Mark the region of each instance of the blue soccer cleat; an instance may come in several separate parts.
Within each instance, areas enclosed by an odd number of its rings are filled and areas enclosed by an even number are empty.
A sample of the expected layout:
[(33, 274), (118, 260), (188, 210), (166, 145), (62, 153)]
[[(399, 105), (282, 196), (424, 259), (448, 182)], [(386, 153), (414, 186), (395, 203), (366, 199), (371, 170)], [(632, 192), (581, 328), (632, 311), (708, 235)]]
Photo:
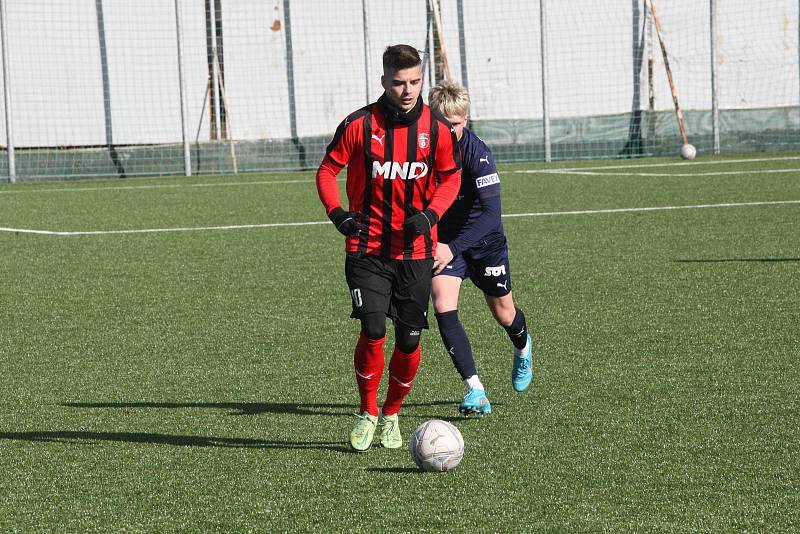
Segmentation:
[(479, 417), (491, 413), (491, 405), (484, 391), (476, 389), (471, 389), (465, 396), (459, 407), (459, 410), (462, 415), (466, 417), (473, 414)]
[(512, 375), (512, 385), (515, 391), (520, 392), (524, 392), (529, 386), (532, 380), (533, 375), (532, 370), (532, 342), (529, 334), (526, 345), (520, 355), (517, 350), (514, 351)]

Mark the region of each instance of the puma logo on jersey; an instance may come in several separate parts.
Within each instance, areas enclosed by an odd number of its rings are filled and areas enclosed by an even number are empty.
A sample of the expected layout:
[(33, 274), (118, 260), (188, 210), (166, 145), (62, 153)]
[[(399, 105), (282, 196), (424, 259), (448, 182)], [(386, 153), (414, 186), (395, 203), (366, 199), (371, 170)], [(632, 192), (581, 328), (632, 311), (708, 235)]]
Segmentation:
[(372, 133), (371, 138), (379, 142), (380, 145), (383, 146), (383, 140), (385, 136), (385, 134), (381, 136), (378, 136)]
[(428, 175), (428, 165), (423, 162), (407, 162), (403, 163), (395, 162), (386, 162), (382, 164), (377, 161), (373, 161), (372, 172), (372, 179), (379, 177), (391, 180), (399, 178), (403, 180), (413, 180), (422, 178)]
[(485, 162), (487, 164), (489, 163), (489, 159), (488, 155), (480, 158), (479, 157), (479, 162)]
[(502, 283), (502, 284), (498, 282), (496, 285), (498, 286), (496, 287), (501, 287), (506, 290), (508, 290), (507, 285), (508, 281), (506, 279), (506, 281)]

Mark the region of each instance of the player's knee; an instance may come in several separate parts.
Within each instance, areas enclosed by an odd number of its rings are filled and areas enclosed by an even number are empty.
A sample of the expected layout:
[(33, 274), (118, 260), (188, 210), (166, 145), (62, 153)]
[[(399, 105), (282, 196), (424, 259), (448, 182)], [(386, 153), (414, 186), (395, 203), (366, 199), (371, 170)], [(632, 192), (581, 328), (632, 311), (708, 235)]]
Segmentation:
[(502, 309), (495, 311), (495, 318), (498, 323), (503, 326), (508, 326), (512, 324), (515, 316), (515, 309), (509, 310)]
[(378, 340), (384, 338), (386, 335), (386, 323), (385, 316), (381, 313), (369, 313), (361, 317), (361, 332), (366, 337), (373, 340)]
[(419, 345), (420, 341), (421, 330), (411, 328), (404, 326), (399, 326), (395, 328), (395, 344), (398, 349), (405, 354), (410, 354), (414, 352)]
[(512, 324), (516, 315), (516, 308), (513, 301), (509, 298), (500, 297), (490, 304), (491, 311), (496, 321), (502, 326), (508, 326)]

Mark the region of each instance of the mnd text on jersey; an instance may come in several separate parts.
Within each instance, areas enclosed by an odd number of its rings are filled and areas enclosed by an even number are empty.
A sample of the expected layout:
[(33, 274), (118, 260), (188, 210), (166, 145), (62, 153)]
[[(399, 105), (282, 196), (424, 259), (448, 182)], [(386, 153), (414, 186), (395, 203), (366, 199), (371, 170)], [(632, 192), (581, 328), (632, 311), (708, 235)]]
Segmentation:
[(427, 176), (429, 171), (427, 163), (421, 162), (407, 162), (403, 163), (395, 162), (390, 162), (380, 163), (373, 160), (372, 173), (372, 179), (379, 177), (386, 179), (393, 180), (399, 178), (403, 180), (415, 180)]

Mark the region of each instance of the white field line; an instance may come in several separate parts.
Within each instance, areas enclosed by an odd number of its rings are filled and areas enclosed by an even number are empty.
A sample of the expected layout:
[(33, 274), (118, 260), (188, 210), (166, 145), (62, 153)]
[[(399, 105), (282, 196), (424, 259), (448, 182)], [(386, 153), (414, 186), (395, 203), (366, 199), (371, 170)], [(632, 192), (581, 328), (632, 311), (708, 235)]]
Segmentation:
[[(116, 186), (67, 187), (40, 189), (30, 188), (5, 190), (0, 186), (0, 195), (11, 194), (56, 193), (139, 190), (150, 190), (174, 188), (196, 188), (265, 185), (298, 184), (313, 183), (316, 179), (296, 179), (294, 180), (278, 180), (200, 183), (182, 183)], [(729, 164), (730, 163), (751, 163), (782, 161), (795, 161), (800, 160), (800, 156), (784, 156), (786, 157), (741, 159), (663, 163), (578, 167), (551, 169), (526, 169), (503, 171), (512, 174), (583, 174), (590, 175), (596, 171), (625, 169), (696, 166)], [(762, 170), (750, 171), (759, 173), (774, 172), (800, 172), (800, 168), (769, 171)], [(696, 176), (701, 174), (695, 173), (687, 174), (652, 174), (649, 176)], [(727, 174), (745, 174), (740, 171), (731, 171)], [(615, 173), (615, 175), (636, 175), (638, 174)], [(646, 176), (643, 172), (637, 175)], [(336, 180), (342, 182), (344, 178)]]
[[(312, 222), (280, 223), (197, 227), (164, 228), (119, 230), (69, 231), (55, 231), (19, 228), (0, 227), (0, 232), (30, 234), (66, 237), (129, 234), (214, 231), (265, 228), (275, 228), (331, 224), (327, 221), (313, 221)], [(527, 217), (534, 217), (620, 213), (649, 212), (675, 210), (763, 206), (790, 205), (800, 204), (800, 200), (784, 200), (782, 201), (763, 201), (692, 205), (602, 209), (547, 212), (513, 213), (503, 215), (504, 218)]]
[[(733, 163), (751, 163), (782, 161), (796, 161), (800, 160), (800, 156), (784, 156), (786, 157), (772, 158), (732, 159), (724, 160), (700, 161), (665, 163), (650, 163), (622, 165), (612, 165), (577, 167), (572, 167), (552, 169), (524, 169), (509, 171), (506, 172), (520, 174), (557, 173), (570, 173), (574, 171), (589, 171), (646, 168), (673, 167), (690, 167), (710, 165), (721, 165)], [(750, 171), (759, 173), (765, 171), (761, 170)]]
[[(681, 173), (660, 173), (638, 172), (615, 172), (611, 173), (607, 172), (590, 171), (568, 170), (563, 169), (559, 170), (551, 170), (545, 173), (550, 174), (576, 175), (595, 176), (604, 176), (615, 177), (628, 176), (651, 177), (692, 177), (715, 176), (753, 174), (753, 171), (717, 171), (703, 172)], [(791, 168), (789, 169), (772, 169), (755, 171), (759, 174), (792, 173), (800, 173), (800, 168)]]
[[(6, 190), (0, 189), (0, 194), (43, 193), (64, 193), (85, 192), (108, 191), (147, 190), (151, 190), (175, 188), (203, 188), (256, 185), (275, 185), (309, 183), (314, 183), (316, 179), (298, 179), (294, 180), (282, 180), (238, 182), (201, 183), (189, 184), (180, 183), (168, 184), (136, 185), (100, 187), (102, 186), (84, 187), (72, 187), (37, 189), (20, 189)], [(344, 178), (341, 178), (336, 181), (344, 182)]]
[(550, 212), (540, 212), (522, 213), (504, 214), (503, 217), (536, 217), (549, 216), (572, 215), (585, 215), (615, 213), (649, 212), (674, 210), (697, 209), (720, 208), (777, 205), (800, 204), (800, 200), (785, 200), (783, 201), (764, 201), (729, 203), (688, 205), (630, 208), (601, 209), (595, 210), (582, 210)]
[(160, 228), (144, 229), (114, 230), (78, 231), (56, 231), (16, 228), (0, 227), (0, 232), (33, 234), (55, 236), (84, 236), (107, 235), (130, 234), (164, 233), (177, 232), (191, 232), (248, 229), (282, 227), (302, 226), (330, 224), (328, 221), (314, 221), (313, 222), (279, 223), (217, 226), (199, 227)]

